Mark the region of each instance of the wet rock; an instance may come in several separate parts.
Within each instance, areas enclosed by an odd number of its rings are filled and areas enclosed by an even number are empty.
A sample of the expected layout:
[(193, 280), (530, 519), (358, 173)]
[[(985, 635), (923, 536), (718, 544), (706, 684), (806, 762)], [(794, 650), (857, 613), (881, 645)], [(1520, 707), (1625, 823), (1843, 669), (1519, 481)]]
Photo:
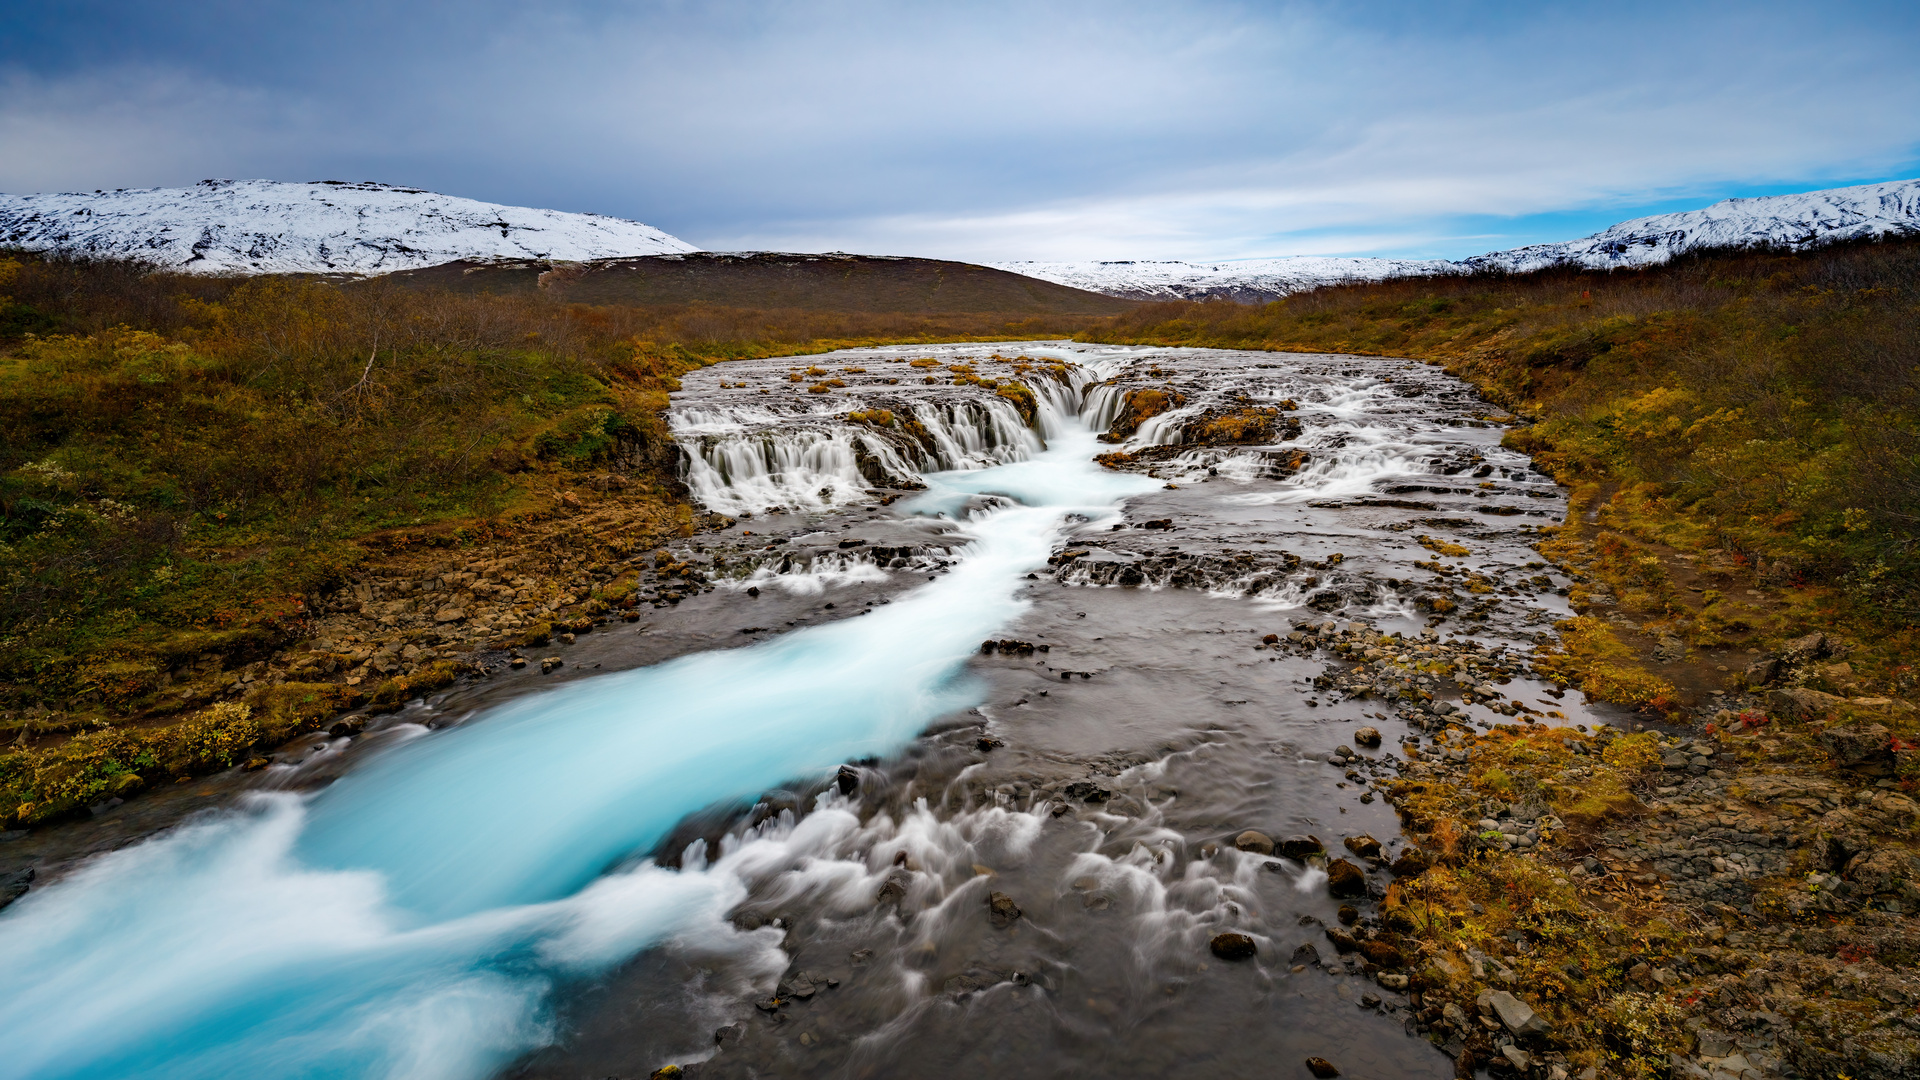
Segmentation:
[(1340, 927), (1327, 927), (1324, 934), (1334, 946), (1337, 952), (1342, 954), (1354, 952), (1359, 948), (1359, 943), (1352, 933)]
[(28, 891), (36, 873), (32, 866), (0, 876), (0, 910), (5, 908)]
[(744, 1033), (743, 1025), (737, 1024), (731, 1024), (717, 1028), (714, 1032), (713, 1039), (716, 1044), (723, 1044), (738, 1041)]
[(1306, 1067), (1314, 1076), (1323, 1080), (1340, 1076), (1340, 1070), (1328, 1060), (1320, 1057), (1310, 1057), (1305, 1060)]
[(1023, 911), (1008, 894), (996, 891), (990, 894), (987, 901), (989, 920), (992, 926), (997, 929), (1006, 929), (1023, 917)]
[(1304, 943), (1296, 948), (1290, 959), (1290, 963), (1295, 966), (1303, 966), (1316, 967), (1320, 965), (1321, 959), (1315, 946), (1311, 943)]
[(1067, 785), (1061, 792), (1065, 797), (1083, 802), (1096, 803), (1107, 802), (1111, 797), (1111, 791), (1089, 781), (1077, 781)]
[(562, 658), (555, 656), (544, 658), (540, 661), (540, 670), (543, 675), (550, 673), (554, 670), (564, 666), (564, 662)]
[(1239, 850), (1264, 855), (1272, 855), (1275, 849), (1274, 842), (1266, 835), (1258, 831), (1248, 830), (1235, 837), (1234, 846)]
[(850, 795), (859, 785), (859, 772), (850, 765), (842, 765), (837, 772), (835, 780), (836, 787), (842, 795)]
[(1378, 729), (1368, 726), (1357, 729), (1353, 735), (1353, 740), (1356, 744), (1366, 747), (1379, 747), (1382, 742), (1382, 736)]
[(1344, 840), (1344, 846), (1351, 852), (1363, 858), (1371, 858), (1378, 857), (1381, 852), (1381, 843), (1369, 835), (1363, 834), (1359, 836), (1349, 837)]
[(1223, 960), (1234, 961), (1249, 959), (1257, 954), (1257, 944), (1250, 936), (1235, 932), (1225, 932), (1214, 936), (1208, 945), (1213, 955)]
[(1377, 983), (1385, 989), (1404, 992), (1409, 988), (1411, 980), (1408, 975), (1387, 973), (1377, 976)]
[(344, 719), (332, 725), (328, 730), (330, 736), (336, 738), (348, 737), (358, 735), (364, 730), (365, 722), (365, 717), (354, 717)]
[(1336, 898), (1357, 898), (1365, 895), (1367, 890), (1364, 872), (1357, 866), (1343, 859), (1333, 859), (1327, 867), (1329, 893)]
[(1323, 853), (1325, 846), (1315, 837), (1310, 835), (1296, 834), (1284, 838), (1278, 845), (1278, 853), (1285, 857), (1300, 860)]
[(1350, 927), (1357, 923), (1359, 918), (1359, 910), (1351, 905), (1343, 905), (1338, 909), (1337, 916), (1342, 925)]
[(1005, 746), (1004, 740), (988, 735), (983, 735), (975, 740), (975, 748), (980, 751), (987, 752)]
[(912, 875), (904, 871), (897, 870), (890, 873), (877, 892), (876, 901), (881, 906), (892, 904), (897, 905), (905, 899)]

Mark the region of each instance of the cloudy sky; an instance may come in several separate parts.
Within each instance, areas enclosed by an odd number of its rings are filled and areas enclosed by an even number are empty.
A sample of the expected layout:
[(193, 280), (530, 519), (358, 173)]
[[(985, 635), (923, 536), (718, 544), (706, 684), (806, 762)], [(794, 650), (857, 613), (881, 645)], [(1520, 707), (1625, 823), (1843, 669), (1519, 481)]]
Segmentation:
[(1920, 176), (1920, 3), (1883, 3), (1449, 3), (1158, 3), (500, 2), (181, 0), (169, 4), (41, 1), (0, 10), (0, 192), (188, 185), (204, 177), (381, 180), (496, 202), (606, 213), (643, 220), (709, 249), (849, 250), (976, 259), (1233, 258), (1316, 253), (1454, 257), (1589, 233), (1621, 219), (1745, 196)]

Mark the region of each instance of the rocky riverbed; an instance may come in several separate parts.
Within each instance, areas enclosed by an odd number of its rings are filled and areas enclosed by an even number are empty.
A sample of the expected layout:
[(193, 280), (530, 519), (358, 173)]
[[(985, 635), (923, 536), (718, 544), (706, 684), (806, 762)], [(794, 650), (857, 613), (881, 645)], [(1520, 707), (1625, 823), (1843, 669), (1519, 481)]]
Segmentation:
[(1905, 750), (1873, 716), (1899, 726), (1900, 702), (1796, 686), (1844, 659), (1843, 641), (1801, 641), (1642, 714), (1584, 698), (1558, 627), (1594, 600), (1593, 581), (1564, 551), (1564, 493), (1499, 438), (1515, 420), (1434, 369), (1400, 360), (1027, 343), (899, 348), (723, 365), (689, 376), (671, 415), (701, 512), (669, 520), (624, 510), (617, 476), (581, 490), (532, 533), (458, 551), (404, 550), (311, 604), (312, 633), (301, 649), (247, 669), (182, 678), (207, 700), (311, 686), (364, 702), (228, 774), (96, 808), (96, 817), (10, 840), (0, 898), (34, 894), (93, 854), (250, 790), (312, 791), (404, 747), (597, 675), (758, 644), (883, 611), (976, 558), (972, 523), (1023, 498), (1021, 464), (1068, 437), (1059, 416), (1086, 418), (1106, 469), (1139, 482), (1115, 517), (1067, 519), (1047, 557), (1014, 583), (1020, 614), (974, 648), (963, 679), (972, 703), (938, 717), (910, 744), (689, 816), (638, 859), (738, 889), (709, 929), (668, 939), (564, 990), (542, 1018), (547, 1043), (505, 1067), (515, 1076), (1019, 1074), (1186, 1069), (1350, 1076), (1903, 1076), (1914, 1069), (1914, 806)]

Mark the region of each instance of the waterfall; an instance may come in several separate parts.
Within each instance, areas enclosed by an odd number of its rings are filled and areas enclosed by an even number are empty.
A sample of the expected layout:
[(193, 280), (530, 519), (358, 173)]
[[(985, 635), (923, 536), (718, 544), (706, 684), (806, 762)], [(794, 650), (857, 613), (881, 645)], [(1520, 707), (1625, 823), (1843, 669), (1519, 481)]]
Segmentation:
[[(934, 719), (976, 701), (962, 670), (979, 645), (1024, 609), (1016, 590), (1027, 571), (1042, 567), (1068, 522), (1113, 519), (1118, 501), (1157, 483), (1097, 468), (1093, 433), (1057, 408), (1071, 393), (1040, 396), (1050, 447), (993, 402), (914, 414), (936, 437), (920, 464), (1007, 459), (995, 468), (921, 473), (928, 488), (912, 509), (958, 517), (965, 539), (949, 573), (871, 614), (737, 648), (570, 683), (397, 746), (308, 800), (283, 794), (106, 856), (0, 914), (0, 1077), (364, 1076), (452, 1078), (480, 1077), (552, 1039), (552, 995), (668, 937), (767, 962), (774, 942), (723, 922), (745, 895), (736, 860), (670, 871), (636, 859), (694, 811), (751, 798), (788, 778), (827, 775), (842, 761), (894, 752)], [(764, 452), (734, 456), (722, 437), (697, 460), (790, 501), (799, 482), (769, 466)], [(773, 463), (845, 479), (844, 436), (824, 430)], [(848, 816), (821, 815), (801, 826), (828, 830)], [(700, 418), (699, 427), (744, 422), (738, 416)]]

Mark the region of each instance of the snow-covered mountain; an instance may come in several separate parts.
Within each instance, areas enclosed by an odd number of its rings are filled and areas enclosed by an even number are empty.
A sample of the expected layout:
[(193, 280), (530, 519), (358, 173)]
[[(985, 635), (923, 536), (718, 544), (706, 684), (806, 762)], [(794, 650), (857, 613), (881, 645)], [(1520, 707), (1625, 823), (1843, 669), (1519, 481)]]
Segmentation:
[(1696, 249), (1772, 246), (1799, 249), (1850, 239), (1920, 234), (1920, 179), (1769, 197), (1727, 199), (1700, 210), (1654, 216), (1623, 222), (1584, 239), (1526, 247), (1464, 259), (1465, 266), (1521, 272), (1569, 263), (1591, 269), (1629, 268), (1661, 264), (1679, 254)]
[(1800, 249), (1848, 239), (1920, 234), (1920, 179), (1769, 197), (1728, 199), (1699, 210), (1625, 221), (1584, 239), (1490, 253), (1454, 262), (1363, 258), (1294, 257), (1210, 264), (1138, 261), (990, 264), (999, 268), (1086, 290), (1139, 299), (1227, 298), (1244, 301), (1266, 300), (1327, 285), (1489, 270), (1522, 272), (1567, 264), (1597, 270), (1659, 265), (1682, 253), (1703, 248), (1774, 246)]
[(99, 257), (138, 258), (179, 270), (210, 273), (336, 273), (366, 275), (433, 266), (459, 259), (535, 258), (571, 261), (696, 251), (696, 247), (646, 224), (607, 216), (507, 206), (375, 183), (205, 180), (193, 187), (0, 197), (0, 245), (35, 250), (65, 250)]
[(1174, 261), (1044, 262), (1002, 262), (989, 265), (1001, 269), (1080, 289), (1133, 299), (1156, 300), (1223, 298), (1246, 302), (1262, 301), (1328, 285), (1462, 272), (1461, 265), (1447, 261), (1308, 256), (1299, 256), (1212, 264)]

